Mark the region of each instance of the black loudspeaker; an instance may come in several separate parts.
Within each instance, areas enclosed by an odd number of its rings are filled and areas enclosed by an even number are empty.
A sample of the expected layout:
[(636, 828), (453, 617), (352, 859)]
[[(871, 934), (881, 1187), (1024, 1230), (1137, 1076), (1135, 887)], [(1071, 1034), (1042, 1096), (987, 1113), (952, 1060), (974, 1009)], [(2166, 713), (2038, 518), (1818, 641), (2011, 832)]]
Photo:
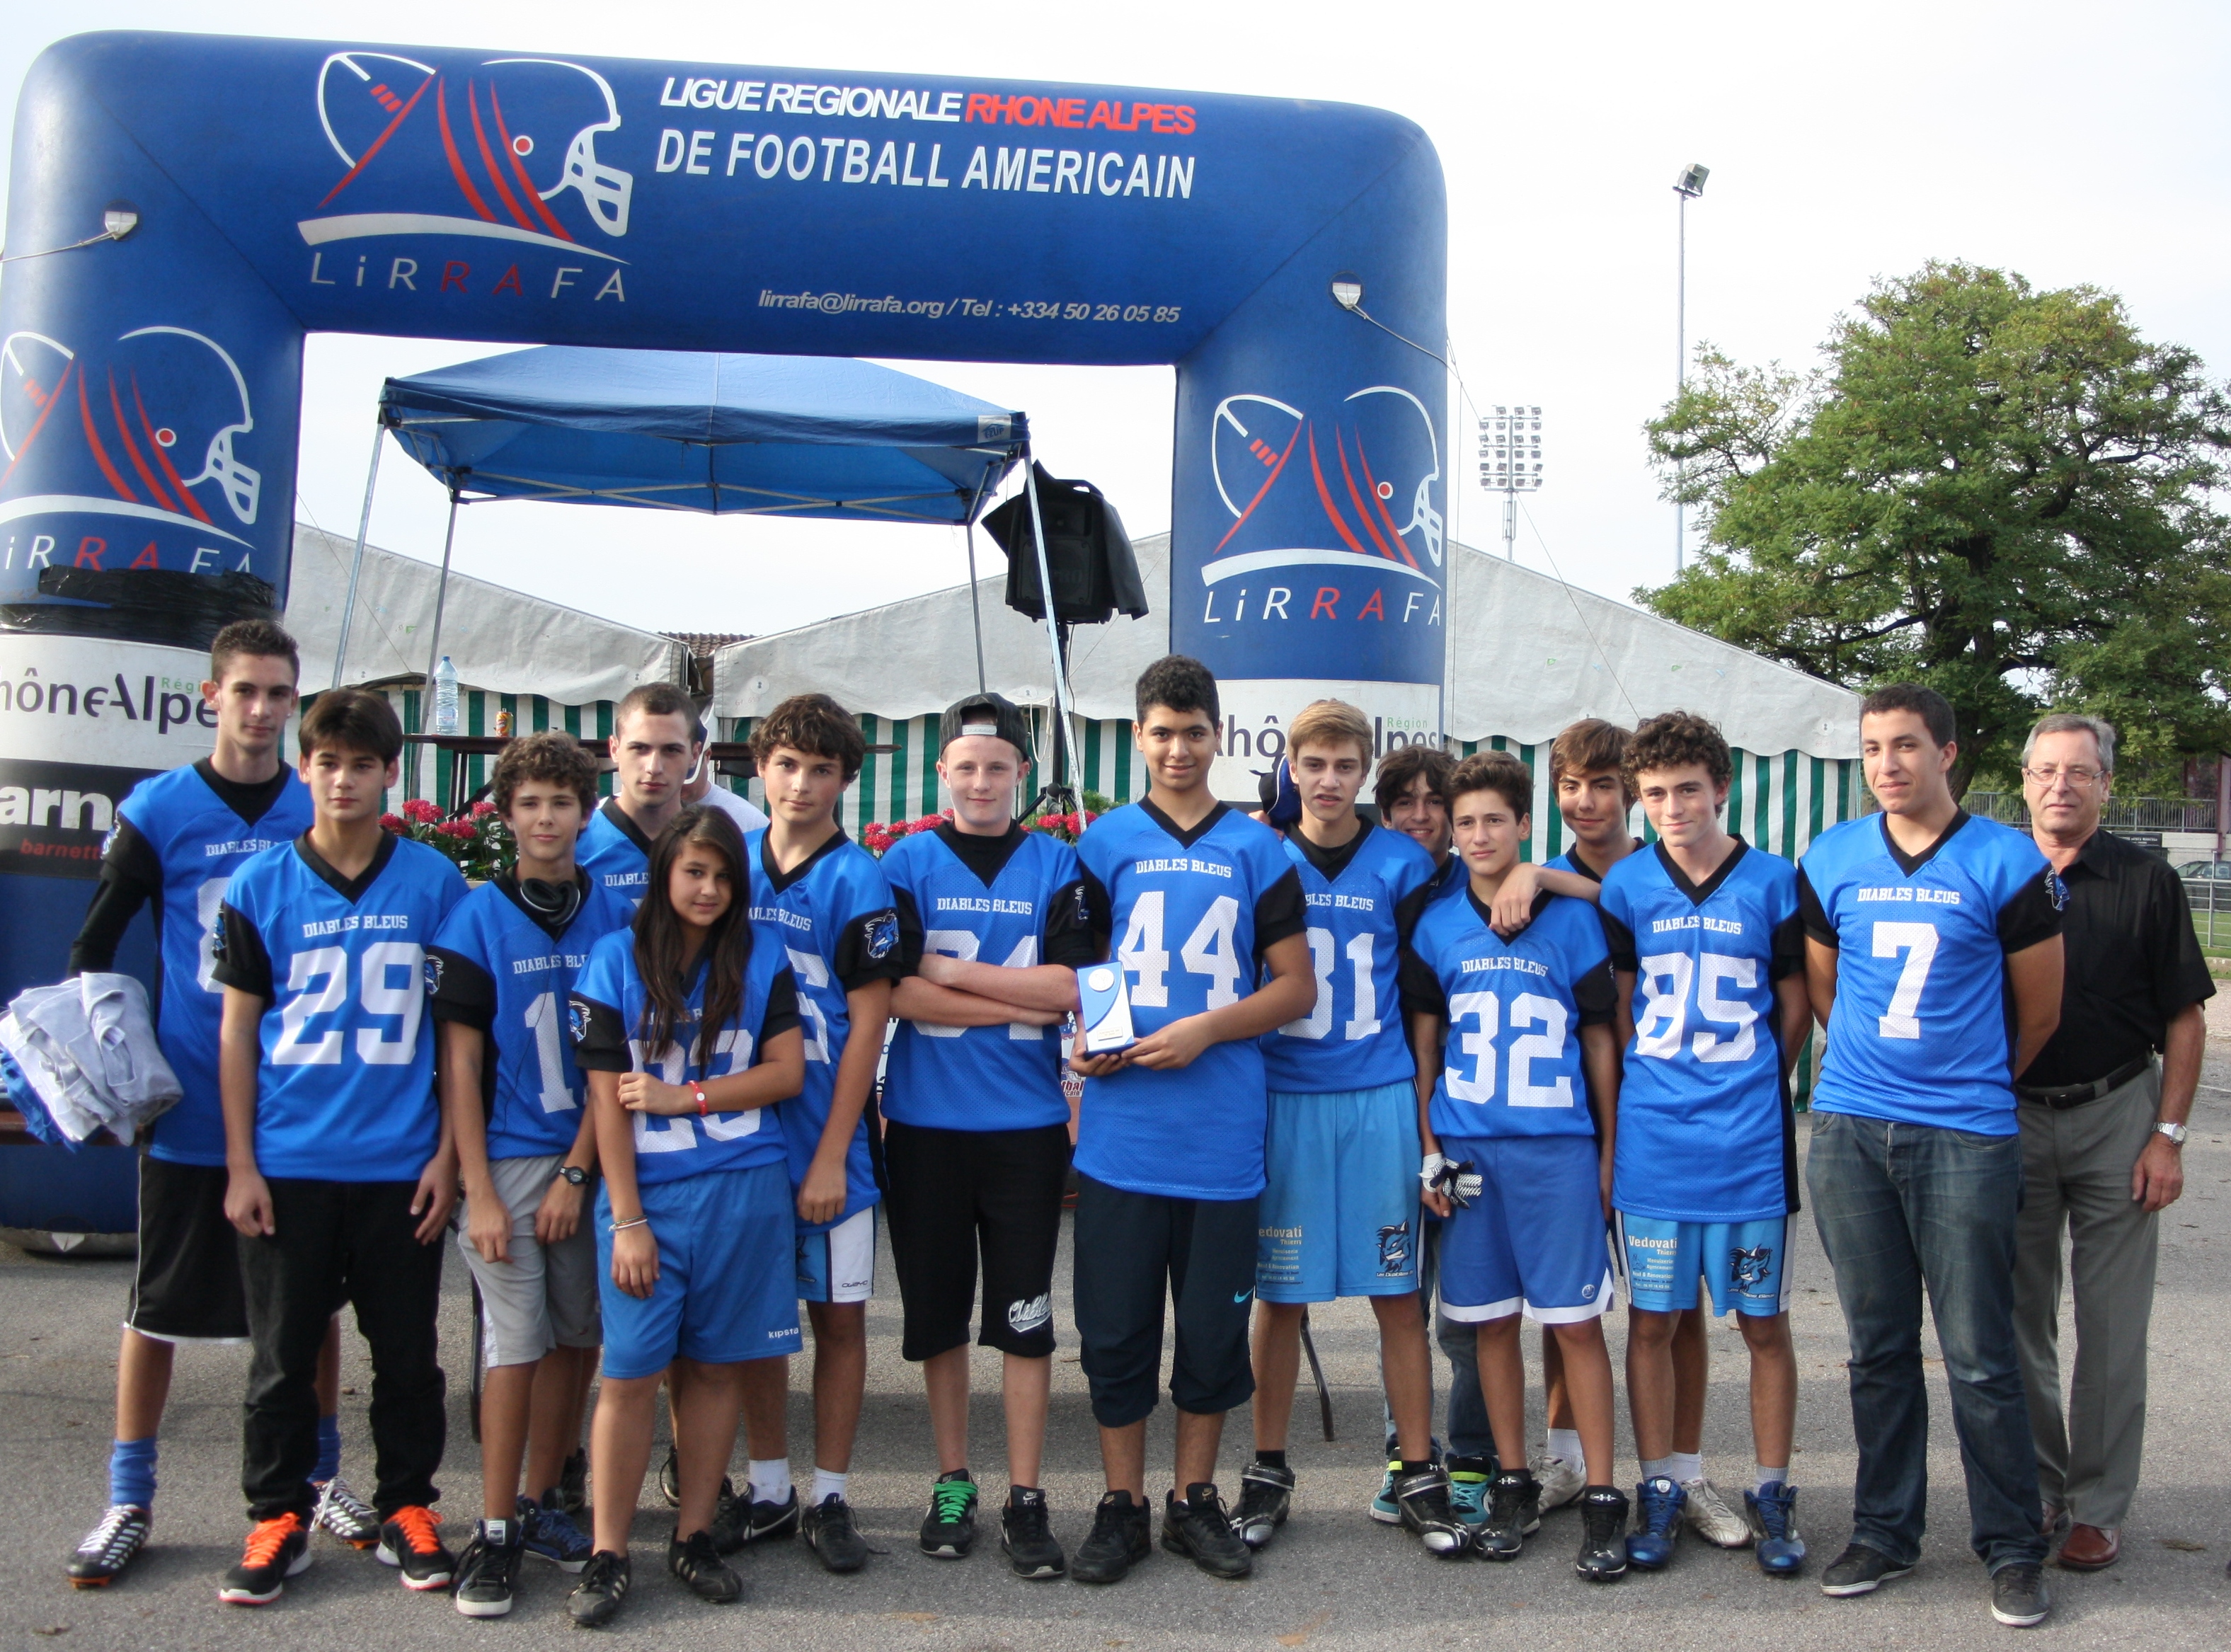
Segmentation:
[[(1056, 621), (1066, 625), (1108, 623), (1118, 611), (1135, 619), (1149, 612), (1133, 551), (1114, 506), (1089, 482), (1055, 478), (1033, 463), (1031, 484), (1038, 497)], [(982, 518), (986, 531), (1009, 558), (1006, 605), (1036, 621), (1046, 617), (1029, 498), (1020, 493)]]

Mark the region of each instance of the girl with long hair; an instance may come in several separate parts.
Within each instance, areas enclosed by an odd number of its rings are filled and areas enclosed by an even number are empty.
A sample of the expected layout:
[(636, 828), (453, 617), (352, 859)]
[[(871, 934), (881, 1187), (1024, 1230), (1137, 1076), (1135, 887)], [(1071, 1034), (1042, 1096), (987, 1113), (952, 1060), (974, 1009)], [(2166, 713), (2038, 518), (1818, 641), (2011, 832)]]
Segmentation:
[(605, 1335), (604, 1378), (590, 1446), (595, 1486), (594, 1551), (568, 1603), (577, 1623), (608, 1623), (629, 1589), (628, 1535), (650, 1453), (656, 1390), (669, 1370), (681, 1478), (681, 1506), (667, 1564), (679, 1582), (709, 1603), (736, 1600), (742, 1584), (717, 1552), (711, 1535), (721, 1477), (734, 1445), (745, 1364), (785, 1357), (799, 1347), (790, 1193), (782, 1131), (767, 1109), (799, 1092), (804, 1081), (804, 1047), (794, 982), (783, 949), (753, 940), (749, 869), (736, 826), (718, 810), (690, 807), (670, 821), (652, 847), (647, 895), (630, 930), (607, 935), (593, 949), (571, 994), (572, 1033), (589, 1089), (604, 1180), (596, 1210)]

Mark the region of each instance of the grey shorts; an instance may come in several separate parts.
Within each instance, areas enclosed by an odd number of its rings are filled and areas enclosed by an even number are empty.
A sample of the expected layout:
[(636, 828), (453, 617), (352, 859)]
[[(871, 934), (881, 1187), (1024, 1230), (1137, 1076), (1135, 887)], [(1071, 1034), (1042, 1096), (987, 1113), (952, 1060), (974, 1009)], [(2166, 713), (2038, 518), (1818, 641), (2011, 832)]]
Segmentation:
[(554, 1246), (541, 1245), (534, 1235), (534, 1217), (564, 1156), (550, 1155), (491, 1161), (489, 1168), (495, 1189), (511, 1215), (510, 1260), (498, 1264), (484, 1260), (469, 1239), (468, 1211), (460, 1207), (458, 1241), (481, 1293), (485, 1364), (490, 1368), (534, 1362), (555, 1347), (594, 1348), (602, 1343), (597, 1252), (593, 1229), (596, 1189), (593, 1182), (585, 1189), (581, 1223), (570, 1238)]

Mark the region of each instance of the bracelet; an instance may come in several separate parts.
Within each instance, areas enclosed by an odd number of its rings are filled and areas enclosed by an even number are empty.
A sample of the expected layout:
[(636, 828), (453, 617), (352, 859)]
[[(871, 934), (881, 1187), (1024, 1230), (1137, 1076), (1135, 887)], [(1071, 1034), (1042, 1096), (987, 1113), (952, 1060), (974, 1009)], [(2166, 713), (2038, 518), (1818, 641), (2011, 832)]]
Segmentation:
[(708, 1097), (702, 1083), (692, 1080), (689, 1086), (696, 1099), (698, 1114), (702, 1118), (707, 1116), (708, 1109)]
[(648, 1225), (650, 1220), (646, 1215), (630, 1221), (614, 1222), (610, 1225), (609, 1231), (614, 1234), (623, 1231)]

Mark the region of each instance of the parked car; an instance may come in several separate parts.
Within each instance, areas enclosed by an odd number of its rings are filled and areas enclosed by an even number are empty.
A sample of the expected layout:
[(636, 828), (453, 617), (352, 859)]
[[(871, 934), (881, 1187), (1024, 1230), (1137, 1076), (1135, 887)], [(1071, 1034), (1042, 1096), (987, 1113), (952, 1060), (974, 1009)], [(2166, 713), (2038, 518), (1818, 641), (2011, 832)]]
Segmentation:
[(2231, 859), (2188, 861), (2178, 865), (2175, 869), (2179, 877), (2189, 880), (2231, 881)]

